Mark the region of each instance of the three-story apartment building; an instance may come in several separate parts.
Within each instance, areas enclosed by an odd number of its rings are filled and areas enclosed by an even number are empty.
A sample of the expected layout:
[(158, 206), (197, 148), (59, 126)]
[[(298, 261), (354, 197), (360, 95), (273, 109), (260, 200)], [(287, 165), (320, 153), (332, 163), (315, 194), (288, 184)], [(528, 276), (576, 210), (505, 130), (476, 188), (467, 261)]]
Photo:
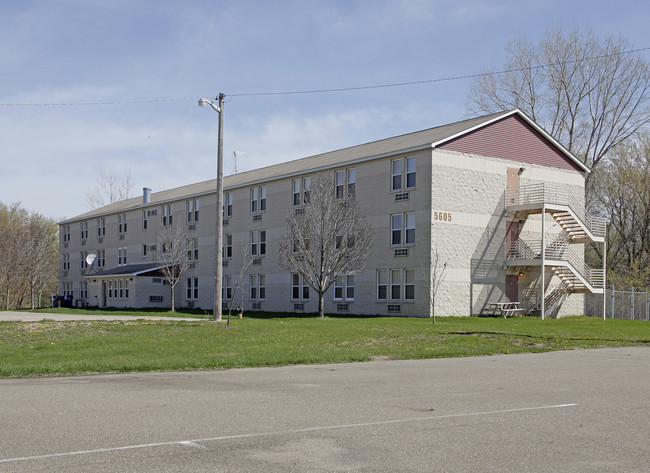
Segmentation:
[[(602, 292), (604, 285), (603, 271), (584, 267), (584, 243), (604, 241), (604, 222), (585, 213), (584, 186), (587, 168), (521, 111), (516, 110), (484, 116), (224, 177), (223, 236), (223, 302), (249, 310), (285, 312), (317, 312), (317, 297), (299, 275), (282, 270), (275, 257), (278, 242), (287, 237), (284, 226), (288, 212), (294, 212), (308, 201), (310, 182), (319, 173), (333, 173), (334, 193), (353, 194), (374, 229), (374, 246), (363, 273), (341, 275), (326, 297), (326, 312), (334, 313), (430, 316), (430, 293), (426, 280), (436, 255), (446, 271), (435, 298), (437, 315), (473, 315), (481, 313), (490, 302), (519, 301), (525, 311), (539, 311), (544, 294), (546, 314), (583, 314), (583, 292)], [(176, 291), (177, 306), (212, 309), (215, 269), (216, 183), (212, 180), (160, 192), (144, 189), (143, 195), (88, 212), (60, 223), (60, 290), (81, 305), (127, 307), (170, 307), (170, 290), (160, 270), (161, 228), (168, 225), (184, 225), (190, 265)], [(243, 279), (242, 290), (233, 293), (244, 255), (254, 258)], [(85, 261), (89, 254), (97, 256), (91, 266)]]

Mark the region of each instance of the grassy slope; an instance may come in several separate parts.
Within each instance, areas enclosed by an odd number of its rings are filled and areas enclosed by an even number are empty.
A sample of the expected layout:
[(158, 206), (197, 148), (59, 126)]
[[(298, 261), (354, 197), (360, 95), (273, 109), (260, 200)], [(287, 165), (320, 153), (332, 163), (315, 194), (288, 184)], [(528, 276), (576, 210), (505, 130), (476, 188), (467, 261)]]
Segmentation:
[(399, 318), (246, 318), (234, 321), (228, 330), (220, 323), (183, 321), (159, 322), (144, 321), (128, 322), (50, 322), (0, 323), (0, 376), (20, 376), (93, 372), (205, 369), (371, 360), (376, 357), (396, 359), (425, 358), (548, 351), (552, 350), (627, 345), (650, 346), (650, 325), (646, 322), (581, 318), (542, 321), (534, 318), (440, 318), (435, 326), (427, 319)]

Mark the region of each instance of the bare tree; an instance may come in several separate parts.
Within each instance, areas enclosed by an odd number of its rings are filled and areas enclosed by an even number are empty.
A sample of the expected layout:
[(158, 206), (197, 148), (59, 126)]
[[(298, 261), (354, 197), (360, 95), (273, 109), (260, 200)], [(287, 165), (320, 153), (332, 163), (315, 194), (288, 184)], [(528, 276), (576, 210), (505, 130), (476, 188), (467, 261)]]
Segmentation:
[(57, 228), (55, 223), (39, 214), (27, 210), (16, 204), (9, 206), (0, 203), (0, 287), (2, 291), (0, 298), (3, 307), (8, 310), (12, 307), (22, 307), (26, 298), (30, 297), (29, 307), (34, 308), (36, 296), (41, 294), (43, 290), (52, 289), (56, 281), (58, 268)]
[(230, 317), (233, 303), (239, 289), (240, 293), (242, 303), (241, 307), (243, 308), (244, 293), (245, 287), (244, 280), (247, 271), (254, 259), (249, 250), (248, 244), (244, 242), (241, 247), (242, 259), (239, 270), (231, 296), (228, 302), (228, 309), (227, 326), (230, 326)]
[(322, 173), (312, 178), (308, 196), (300, 207), (292, 208), (287, 215), (286, 232), (279, 245), (278, 252), (278, 263), (286, 270), (300, 275), (303, 279), (318, 295), (318, 314), (324, 318), (324, 295), (337, 278), (350, 273), (363, 271), (372, 246), (372, 229), (368, 221), (362, 213), (351, 189), (346, 193), (339, 189), (335, 189), (333, 175)]
[(171, 311), (175, 313), (175, 287), (189, 269), (191, 264), (191, 261), (195, 256), (193, 252), (198, 250), (193, 247), (188, 241), (187, 229), (185, 225), (176, 223), (175, 225), (170, 223), (166, 225), (161, 225), (158, 237), (159, 248), (157, 255), (156, 262), (162, 267), (161, 270), (163, 274), (170, 286), (171, 300)]
[(508, 60), (503, 67), (507, 72), (480, 76), (471, 86), (467, 107), (473, 112), (494, 112), (516, 108), (521, 109), (588, 166), (595, 167), (616, 146), (635, 134), (650, 122), (650, 70), (648, 64), (639, 53), (632, 53), (633, 45), (624, 39), (609, 37), (601, 38), (592, 32), (575, 30), (568, 33), (551, 29), (537, 45), (525, 40), (512, 40), (507, 47)]
[(135, 185), (135, 181), (132, 175), (130, 167), (125, 167), (120, 171), (109, 168), (101, 168), (94, 187), (88, 190), (86, 196), (86, 200), (91, 209), (99, 208), (112, 203), (128, 199), (132, 196), (132, 192)]
[(437, 245), (432, 249), (430, 265), (428, 267), (424, 266), (421, 267), (422, 276), (428, 292), (430, 313), (432, 318), (433, 324), (435, 324), (435, 300), (440, 286), (444, 279), (447, 266), (447, 262), (442, 263), (439, 251)]
[[(612, 153), (612, 159), (604, 162), (600, 171), (593, 183), (595, 209), (609, 221), (607, 238), (608, 242), (608, 280), (618, 286), (627, 286), (646, 287), (650, 286), (650, 214), (650, 135), (645, 134), (637, 141), (618, 146)], [(602, 260), (602, 254), (598, 254), (598, 259)], [(598, 251), (597, 246), (592, 251)]]

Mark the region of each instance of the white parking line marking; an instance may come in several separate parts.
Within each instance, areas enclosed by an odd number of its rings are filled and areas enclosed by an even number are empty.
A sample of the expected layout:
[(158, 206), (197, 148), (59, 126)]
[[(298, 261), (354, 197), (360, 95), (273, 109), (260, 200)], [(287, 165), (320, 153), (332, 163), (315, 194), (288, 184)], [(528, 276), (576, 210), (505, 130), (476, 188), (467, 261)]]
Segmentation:
[(355, 428), (414, 422), (476, 416), (482, 416), (549, 409), (556, 409), (579, 406), (575, 403), (554, 405), (527, 407), (521, 408), (463, 413), (390, 420), (361, 423), (314, 427), (282, 431), (241, 434), (181, 441), (175, 441), (116, 447), (70, 452), (48, 454), (4, 459), (0, 459), (0, 463), (16, 462), (76, 456), (100, 453), (178, 445), (191, 446), (197, 448), (206, 448), (197, 442), (204, 442), (248, 438), (271, 436), (320, 431)]

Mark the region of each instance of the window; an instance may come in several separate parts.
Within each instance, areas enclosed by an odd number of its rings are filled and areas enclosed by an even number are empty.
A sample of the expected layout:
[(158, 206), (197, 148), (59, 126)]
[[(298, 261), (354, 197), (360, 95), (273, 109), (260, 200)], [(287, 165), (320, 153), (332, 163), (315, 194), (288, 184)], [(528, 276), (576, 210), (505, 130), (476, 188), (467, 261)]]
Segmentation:
[(224, 237), (224, 244), (223, 257), (226, 258), (232, 258), (232, 234), (225, 234)]
[(84, 252), (80, 252), (80, 267), (82, 270), (88, 267), (86, 259), (88, 255), (88, 252), (86, 251)]
[(265, 275), (258, 275), (259, 299), (264, 301), (265, 297)]
[(293, 205), (295, 206), (300, 205), (301, 201), (301, 183), (300, 179), (295, 179), (292, 181), (293, 201)]
[(124, 281), (125, 297), (126, 298), (128, 299), (129, 295), (129, 281), (125, 279)]
[(262, 256), (266, 254), (266, 230), (261, 230), (257, 231), (250, 231), (251, 256)]
[(143, 244), (142, 247), (142, 257), (145, 258), (147, 257), (147, 253), (148, 247), (146, 244)]
[(415, 213), (405, 213), (405, 244), (415, 244)]
[(406, 159), (406, 189), (414, 188), (416, 184), (416, 157), (410, 157)]
[(70, 255), (66, 253), (65, 252), (62, 256), (63, 262), (63, 268), (62, 266), (63, 271), (66, 271), (70, 269)]
[(126, 233), (127, 229), (127, 224), (126, 215), (125, 213), (123, 214), (118, 214), (118, 232), (119, 234)]
[(114, 281), (110, 280), (108, 282), (108, 298), (112, 298), (113, 296), (113, 282)]
[(392, 160), (392, 172), (391, 191), (402, 190), (402, 159)]
[(80, 296), (78, 296), (82, 299), (87, 299), (88, 297), (88, 282), (86, 281), (81, 281), (79, 284), (80, 292)]
[(412, 302), (415, 298), (415, 269), (380, 269), (376, 271), (377, 283), (377, 301), (385, 301), (388, 299), (391, 301), (402, 301)]
[(224, 203), (223, 216), (226, 217), (230, 217), (232, 216), (233, 206), (233, 200), (232, 193), (226, 193), (224, 196)]
[(70, 241), (70, 225), (64, 225), (61, 227), (62, 233), (62, 239), (65, 243), (66, 242)]
[(390, 271), (390, 300), (401, 300), (401, 269), (394, 269)]
[(82, 221), (84, 222), (80, 222), (81, 232), (81, 239), (84, 240), (88, 238), (88, 222), (86, 221)]
[(258, 298), (258, 279), (257, 275), (249, 275), (249, 291), (250, 299), (253, 300), (257, 300)]
[(387, 300), (387, 290), (388, 270), (384, 269), (380, 269), (382, 270), (377, 270), (376, 277), (377, 275), (377, 300)]
[(187, 256), (188, 260), (193, 261), (199, 260), (198, 259), (199, 252), (198, 247), (198, 240), (199, 239), (195, 238), (193, 239), (189, 239), (186, 241), (187, 247)]
[(345, 177), (344, 171), (336, 171), (335, 174), (335, 195), (336, 199), (342, 199), (344, 196), (344, 188), (345, 184), (344, 175)]
[(303, 201), (305, 204), (310, 203), (310, 188), (311, 178), (309, 177), (305, 177), (307, 178), (303, 178)]
[(186, 280), (186, 300), (198, 300), (198, 278), (196, 277), (193, 278), (189, 277)]
[(292, 279), (292, 289), (291, 298), (294, 300), (309, 300), (309, 286), (305, 283), (304, 278), (297, 273), (292, 273), (291, 277)]
[[(416, 186), (416, 157), (409, 157), (402, 159), (403, 158), (392, 160), (391, 165), (391, 191), (398, 191), (404, 188), (411, 189)], [(406, 174), (404, 177), (404, 168), (406, 168)]]
[(260, 211), (266, 211), (266, 187), (264, 186), (260, 186), (260, 190), (259, 195), (260, 193), (260, 199), (259, 204)]
[(97, 261), (97, 268), (101, 268), (105, 267), (105, 249), (98, 249), (96, 255), (97, 253), (96, 263)]
[(187, 222), (190, 223), (199, 221), (199, 199), (191, 200), (186, 202), (187, 216)]
[(101, 237), (105, 236), (105, 218), (98, 218), (97, 221), (97, 237)]
[(413, 301), (415, 294), (415, 271), (412, 269), (404, 269), (404, 299), (408, 301)]
[(266, 188), (267, 187), (263, 186), (251, 188), (251, 213), (261, 212), (266, 210)]
[(344, 276), (340, 276), (335, 279), (334, 286), (334, 300), (337, 301), (344, 299), (348, 301), (354, 301), (354, 275), (346, 275)]
[(232, 299), (232, 292), (231, 281), (232, 279), (230, 275), (224, 275), (222, 281), (222, 299), (224, 300), (228, 300)]
[(148, 212), (147, 210), (143, 210), (142, 217), (142, 227), (145, 231), (147, 229), (148, 223)]
[(356, 190), (356, 170), (353, 168), (351, 169), (336, 171), (334, 176), (335, 184), (335, 195), (336, 199), (341, 199), (355, 196)]
[(119, 282), (119, 298), (124, 298), (124, 280), (120, 279)]
[(397, 214), (395, 215), (391, 215), (391, 245), (401, 245), (402, 214)]
[(258, 208), (258, 192), (259, 192), (258, 188), (255, 187), (251, 189), (251, 211), (252, 213), (257, 212)]
[(415, 244), (415, 213), (411, 212), (412, 213), (398, 214), (391, 215), (391, 246), (408, 245)]
[(118, 248), (118, 266), (122, 266), (127, 264), (127, 247), (122, 247)]
[(168, 225), (172, 225), (173, 221), (173, 205), (169, 204), (171, 205), (166, 205), (162, 206), (162, 225), (164, 226)]
[(347, 193), (349, 197), (355, 196), (356, 194), (356, 170), (354, 169), (348, 169), (347, 172), (347, 187), (348, 191)]

